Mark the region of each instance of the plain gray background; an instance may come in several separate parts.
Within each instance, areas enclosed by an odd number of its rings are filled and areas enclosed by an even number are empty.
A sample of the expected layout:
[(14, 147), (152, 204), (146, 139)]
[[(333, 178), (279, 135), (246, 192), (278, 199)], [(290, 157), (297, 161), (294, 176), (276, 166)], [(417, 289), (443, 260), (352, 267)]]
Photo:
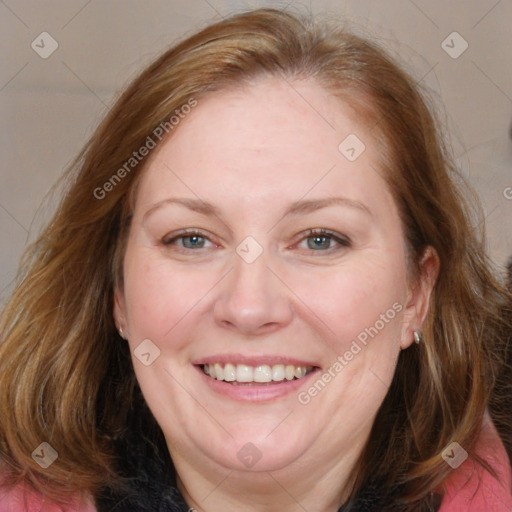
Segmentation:
[[(503, 266), (512, 252), (512, 142), (509, 137), (512, 109), (512, 0), (351, 0), (278, 1), (190, 0), (186, 1), (88, 0), (0, 0), (0, 29), (2, 49), (2, 64), (0, 68), (1, 156), (0, 191), (0, 301), (4, 302), (11, 289), (19, 258), (26, 244), (33, 240), (56, 206), (56, 197), (48, 194), (57, 179), (88, 138), (118, 93), (142, 68), (173, 43), (212, 22), (233, 13), (262, 6), (286, 7), (292, 12), (311, 12), (321, 18), (338, 19), (356, 31), (374, 37), (400, 58), (404, 65), (420, 83), (430, 88), (437, 102), (445, 108), (444, 121), (451, 134), (451, 144), (463, 173), (480, 194), (486, 219), (488, 248), (496, 264)], [(39, 35), (46, 31), (59, 46), (48, 58), (43, 58), (30, 46), (34, 40), (41, 53), (50, 49), (49, 37)], [(456, 55), (468, 44), (463, 54)]]

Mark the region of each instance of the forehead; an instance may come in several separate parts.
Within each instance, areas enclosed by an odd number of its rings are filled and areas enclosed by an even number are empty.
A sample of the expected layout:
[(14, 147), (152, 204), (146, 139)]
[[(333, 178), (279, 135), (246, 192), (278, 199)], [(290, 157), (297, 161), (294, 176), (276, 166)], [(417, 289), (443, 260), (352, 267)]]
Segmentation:
[(363, 196), (366, 189), (384, 186), (378, 163), (380, 154), (378, 142), (367, 126), (362, 115), (348, 101), (342, 101), (312, 80), (287, 81), (281, 78), (266, 77), (243, 87), (228, 89), (208, 94), (198, 100), (198, 105), (182, 120), (169, 139), (165, 141), (155, 150), (147, 164), (141, 182), (139, 196), (142, 202), (163, 200), (171, 191), (177, 194), (202, 197), (206, 195), (220, 201), (228, 197), (242, 194), (247, 198), (272, 197), (281, 203), (287, 195), (294, 201), (308, 193), (312, 199), (317, 194), (332, 194), (334, 187), (349, 194)]

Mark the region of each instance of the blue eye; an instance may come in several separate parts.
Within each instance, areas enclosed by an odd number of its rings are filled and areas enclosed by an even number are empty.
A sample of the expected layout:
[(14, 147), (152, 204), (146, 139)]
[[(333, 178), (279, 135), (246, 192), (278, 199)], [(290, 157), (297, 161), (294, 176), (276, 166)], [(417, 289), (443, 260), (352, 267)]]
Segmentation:
[[(200, 249), (205, 248), (205, 244), (210, 241), (204, 236), (200, 233), (191, 231), (191, 232), (182, 233), (175, 236), (171, 238), (166, 238), (161, 242), (167, 246), (174, 245), (178, 245), (179, 248), (190, 249)], [(181, 243), (177, 242), (181, 241)]]
[[(338, 250), (344, 247), (351, 247), (351, 242), (347, 237), (322, 229), (310, 229), (304, 237), (299, 241), (299, 245), (305, 241), (307, 242), (307, 247), (301, 247), (304, 249), (308, 249), (315, 252), (330, 252)], [(166, 246), (177, 246), (178, 249), (191, 250), (208, 248), (208, 243), (211, 246), (215, 245), (205, 236), (201, 233), (196, 231), (190, 230), (191, 231), (181, 232), (170, 238), (164, 238), (161, 243)]]
[(307, 248), (316, 251), (326, 251), (337, 247), (332, 244), (336, 244), (339, 246), (348, 247), (351, 245), (348, 239), (323, 229), (312, 229), (308, 231), (308, 236), (304, 237), (301, 241), (307, 240)]
[[(197, 235), (190, 235), (188, 236), (182, 237), (179, 239), (183, 240), (183, 246), (187, 248), (201, 248), (204, 246), (205, 242), (205, 238)], [(189, 240), (189, 244), (185, 243)]]

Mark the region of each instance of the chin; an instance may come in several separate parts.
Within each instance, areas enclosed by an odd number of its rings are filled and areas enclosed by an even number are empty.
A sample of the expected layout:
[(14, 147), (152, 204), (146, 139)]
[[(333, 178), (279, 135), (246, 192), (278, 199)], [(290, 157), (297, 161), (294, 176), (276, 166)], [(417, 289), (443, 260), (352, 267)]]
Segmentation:
[(257, 472), (278, 471), (287, 467), (295, 462), (303, 454), (306, 449), (304, 445), (304, 436), (295, 435), (287, 431), (288, 427), (283, 427), (283, 432), (272, 432), (282, 419), (273, 424), (272, 429), (259, 430), (253, 429), (249, 432), (230, 432), (233, 436), (221, 444), (215, 443), (215, 447), (223, 446), (222, 451), (214, 450), (210, 457), (231, 470)]

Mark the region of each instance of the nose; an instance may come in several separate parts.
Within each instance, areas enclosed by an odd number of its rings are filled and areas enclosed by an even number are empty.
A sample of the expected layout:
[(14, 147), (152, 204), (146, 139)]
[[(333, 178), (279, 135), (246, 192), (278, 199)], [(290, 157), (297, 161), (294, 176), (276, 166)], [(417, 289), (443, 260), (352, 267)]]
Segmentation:
[(266, 264), (265, 252), (255, 262), (248, 263), (234, 253), (234, 269), (226, 276), (214, 306), (214, 319), (218, 325), (248, 336), (269, 333), (286, 326), (292, 321), (294, 310), (289, 289), (284, 284)]

